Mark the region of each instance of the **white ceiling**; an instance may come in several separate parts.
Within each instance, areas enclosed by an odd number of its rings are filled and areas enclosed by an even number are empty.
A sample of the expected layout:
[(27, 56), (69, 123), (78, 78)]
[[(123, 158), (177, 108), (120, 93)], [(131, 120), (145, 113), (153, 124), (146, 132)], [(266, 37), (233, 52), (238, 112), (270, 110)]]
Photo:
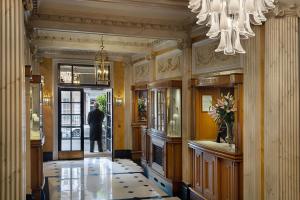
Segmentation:
[[(38, 4), (35, 14), (42, 15), (80, 17), (94, 19), (114, 19), (133, 22), (138, 21), (138, 23), (185, 25), (187, 21), (191, 20), (191, 14), (187, 6), (189, 0), (36, 0)], [(88, 26), (85, 24), (80, 24), (70, 25), (73, 29), (64, 28), (70, 24), (67, 22), (49, 22), (41, 22), (42, 26), (37, 26), (34, 38), (33, 43), (38, 48), (40, 52), (86, 52), (89, 54), (98, 50), (100, 45), (100, 37), (99, 33), (104, 29), (98, 25), (93, 25), (98, 27), (97, 31), (82, 30), (79, 26)], [(161, 44), (164, 41), (171, 41), (169, 40), (163, 40), (143, 37), (127, 37), (121, 34), (118, 36), (105, 32), (104, 41), (105, 50), (110, 53), (128, 56), (134, 56), (146, 54), (152, 51), (153, 45), (157, 43)], [(138, 30), (133, 32), (139, 36)], [(114, 34), (118, 31), (113, 30)], [(109, 27), (104, 30), (110, 30)]]

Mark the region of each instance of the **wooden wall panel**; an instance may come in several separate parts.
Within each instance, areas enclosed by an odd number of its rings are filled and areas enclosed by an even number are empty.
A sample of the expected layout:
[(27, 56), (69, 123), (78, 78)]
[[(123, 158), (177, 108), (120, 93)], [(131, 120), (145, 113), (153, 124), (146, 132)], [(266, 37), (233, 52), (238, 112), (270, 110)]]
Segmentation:
[(250, 200), (256, 199), (257, 200), (263, 199), (262, 193), (263, 189), (263, 117), (263, 108), (264, 63), (264, 26), (253, 26), (256, 36), (250, 39), (245, 42), (245, 49), (247, 53), (242, 57), (242, 64), (244, 67), (244, 124), (243, 144), (244, 164), (244, 198)]
[(299, 18), (295, 16), (286, 16), (281, 18), (271, 18), (266, 23), (265, 81), (265, 110), (264, 114), (265, 120), (265, 137), (264, 141), (265, 147), (265, 155), (264, 159), (265, 167), (265, 200), (282, 200), (287, 199), (292, 200), (296, 200), (300, 199), (300, 159), (299, 115), (299, 25)]
[(26, 183), (25, 179), (26, 169), (26, 149), (25, 116), (25, 107), (26, 103), (25, 98), (25, 84), (24, 61), (24, 39), (23, 6), (22, 1), (18, 0), (1, 0), (0, 3), (0, 50), (0, 89), (1, 87), (0, 96), (0, 200), (14, 200), (25, 199), (25, 191)]

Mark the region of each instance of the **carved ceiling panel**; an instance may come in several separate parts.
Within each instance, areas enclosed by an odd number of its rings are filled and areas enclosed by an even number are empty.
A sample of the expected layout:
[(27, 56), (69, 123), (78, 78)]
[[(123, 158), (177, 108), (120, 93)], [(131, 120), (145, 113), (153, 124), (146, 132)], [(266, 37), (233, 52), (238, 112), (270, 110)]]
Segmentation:
[(177, 49), (175, 50), (174, 50), (158, 56), (156, 58), (156, 78), (157, 80), (173, 78), (181, 77), (182, 75), (183, 55), (183, 54), (182, 50)]
[(197, 43), (193, 44), (192, 57), (193, 66), (192, 69), (193, 74), (208, 73), (226, 70), (238, 69), (241, 68), (241, 55), (235, 55), (231, 56), (225, 55), (221, 52), (216, 54), (215, 49), (216, 49), (218, 45), (218, 41), (214, 40), (206, 39), (208, 40), (201, 41)]

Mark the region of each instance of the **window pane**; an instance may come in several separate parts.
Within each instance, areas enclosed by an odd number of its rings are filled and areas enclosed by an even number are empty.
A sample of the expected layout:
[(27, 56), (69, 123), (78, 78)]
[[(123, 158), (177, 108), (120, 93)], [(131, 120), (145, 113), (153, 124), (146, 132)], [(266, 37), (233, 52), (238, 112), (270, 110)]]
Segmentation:
[(72, 102), (81, 102), (81, 92), (79, 91), (72, 91)]
[(61, 91), (61, 102), (70, 102), (71, 100), (70, 95), (70, 91)]
[(72, 139), (72, 151), (80, 151), (81, 149), (81, 143), (80, 139)]
[(71, 116), (69, 115), (62, 115), (61, 118), (61, 125), (64, 126), (71, 126)]
[(69, 103), (61, 103), (61, 114), (71, 114), (71, 104)]
[(63, 139), (71, 139), (71, 129), (69, 128), (61, 128), (62, 138)]
[(93, 66), (74, 66), (73, 72), (74, 74), (74, 83), (79, 84), (96, 84), (96, 74), (95, 67)]
[(67, 139), (62, 139), (61, 142), (61, 150), (64, 151), (70, 151), (71, 149), (71, 140)]
[(61, 65), (60, 68), (60, 83), (72, 83), (72, 66), (65, 65)]
[(81, 106), (80, 103), (73, 103), (72, 106), (72, 114), (82, 114), (80, 113), (81, 109), (80, 110)]
[(72, 126), (80, 126), (81, 125), (80, 121), (81, 123), (81, 115), (73, 115), (72, 118)]

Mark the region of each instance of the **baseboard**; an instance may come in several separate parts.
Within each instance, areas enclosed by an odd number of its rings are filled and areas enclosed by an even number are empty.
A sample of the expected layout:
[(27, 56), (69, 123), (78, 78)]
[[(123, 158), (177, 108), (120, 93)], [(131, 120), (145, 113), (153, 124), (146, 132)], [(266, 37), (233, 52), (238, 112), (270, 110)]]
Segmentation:
[(190, 185), (183, 182), (182, 183), (180, 187), (180, 193), (179, 195), (180, 199), (185, 200), (189, 200), (190, 198), (190, 188), (189, 190)]
[(121, 149), (123, 150), (114, 150), (114, 154), (113, 156), (114, 158), (127, 159), (132, 159), (132, 150), (128, 150), (124, 149), (125, 150)]
[(53, 152), (43, 152), (43, 162), (53, 161)]
[(34, 200), (32, 194), (26, 194), (26, 200)]

